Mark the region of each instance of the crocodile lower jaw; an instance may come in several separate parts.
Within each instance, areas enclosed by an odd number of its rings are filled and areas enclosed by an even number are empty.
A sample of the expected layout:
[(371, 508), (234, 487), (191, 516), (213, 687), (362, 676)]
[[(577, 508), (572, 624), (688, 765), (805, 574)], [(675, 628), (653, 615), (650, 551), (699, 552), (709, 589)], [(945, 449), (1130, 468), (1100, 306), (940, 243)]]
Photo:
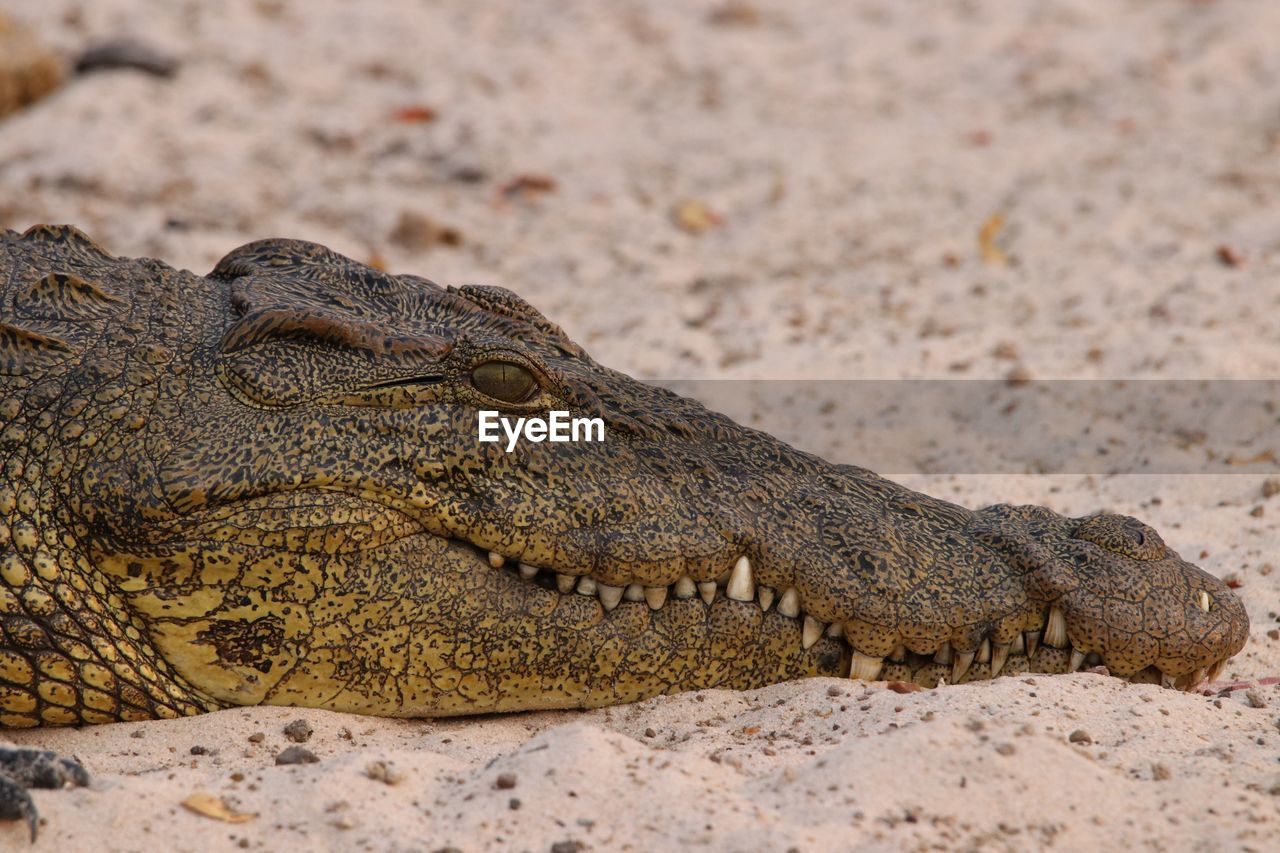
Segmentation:
[[(841, 622), (825, 623), (804, 612), (799, 596), (794, 587), (782, 591), (754, 583), (749, 557), (740, 557), (733, 568), (713, 580), (697, 581), (687, 575), (668, 586), (608, 585), (589, 575), (573, 575), (536, 567), (465, 543), (495, 570), (501, 570), (523, 582), (535, 583), (562, 596), (576, 595), (595, 598), (606, 616), (617, 608), (630, 605), (660, 610), (670, 601), (701, 601), (709, 610), (719, 597), (758, 606), (763, 613), (772, 610), (797, 622), (802, 646), (807, 650), (824, 639), (839, 641), (843, 655), (850, 662), (846, 674), (851, 679), (913, 682), (928, 687), (985, 680), (999, 676), (1029, 673), (1065, 674), (1103, 665), (1101, 655), (1079, 650), (1072, 641), (1060, 608), (1046, 607), (1042, 629), (1024, 632), (1011, 643), (997, 644), (986, 638), (976, 650), (961, 651), (946, 642), (930, 654), (918, 654), (900, 646), (884, 658), (864, 654), (847, 642)], [(1185, 691), (1216, 678), (1225, 664), (1224, 660), (1176, 677), (1149, 666), (1124, 679), (1137, 684), (1148, 683)]]

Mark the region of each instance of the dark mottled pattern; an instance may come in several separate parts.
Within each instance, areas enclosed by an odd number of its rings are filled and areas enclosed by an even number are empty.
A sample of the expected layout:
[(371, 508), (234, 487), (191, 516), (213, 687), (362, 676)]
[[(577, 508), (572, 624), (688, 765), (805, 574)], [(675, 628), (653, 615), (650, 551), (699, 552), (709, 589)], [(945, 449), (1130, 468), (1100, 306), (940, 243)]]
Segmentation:
[[(1118, 675), (1193, 684), (1241, 648), (1248, 628), (1239, 600), (1222, 583), (1180, 559), (1146, 525), (1124, 517), (1065, 518), (1043, 508), (998, 506), (971, 511), (903, 488), (863, 469), (829, 464), (673, 395), (596, 364), (556, 326), (513, 293), (493, 287), (442, 288), (420, 277), (388, 275), (308, 243), (270, 239), (234, 250), (204, 279), (153, 260), (114, 259), (73, 228), (38, 227), (0, 240), (0, 726), (78, 723), (187, 714), (234, 704), (277, 703), (406, 716), (609, 704), (672, 691), (715, 686), (745, 688), (812, 673), (911, 678), (930, 684), (1029, 670), (1062, 671), (1099, 659)], [(607, 421), (604, 443), (521, 444), (514, 453), (476, 440), (477, 411), (486, 407), (517, 415), (561, 409)], [(494, 361), (533, 376), (532, 394), (514, 402), (487, 397), (475, 368)], [(729, 578), (746, 556), (751, 578)]]

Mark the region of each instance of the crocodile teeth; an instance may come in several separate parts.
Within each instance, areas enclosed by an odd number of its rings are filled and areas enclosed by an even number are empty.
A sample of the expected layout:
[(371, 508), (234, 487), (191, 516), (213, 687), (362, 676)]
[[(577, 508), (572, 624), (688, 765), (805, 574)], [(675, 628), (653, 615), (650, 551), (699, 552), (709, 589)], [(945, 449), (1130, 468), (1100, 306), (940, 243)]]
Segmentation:
[(905, 663), (907, 651), (904, 645), (898, 645), (893, 651), (889, 657), (890, 661), (897, 663)]
[(749, 559), (744, 555), (737, 560), (727, 584), (726, 596), (733, 600), (749, 602), (755, 599), (755, 586)]
[(772, 604), (775, 598), (775, 592), (771, 587), (760, 586), (757, 591), (758, 602), (763, 612), (767, 611)]
[(1205, 679), (1206, 671), (1203, 667), (1194, 671), (1178, 677), (1174, 680), (1174, 684), (1175, 688), (1181, 691), (1189, 691)]
[(834, 638), (839, 638), (843, 636), (844, 632), (842, 623), (832, 623), (826, 630), (826, 636)]
[(1001, 672), (1006, 662), (1011, 650), (1011, 644), (993, 644), (991, 651), (991, 677), (993, 678)]
[(952, 664), (951, 677), (951, 683), (958, 683), (963, 676), (967, 673), (975, 658), (976, 651), (967, 651), (961, 652), (957, 651)]
[(874, 657), (863, 654), (855, 650), (853, 654), (849, 678), (854, 679), (860, 679), (864, 681), (876, 681), (884, 666), (884, 659), (880, 657)]
[(488, 554), (488, 562), (492, 568), (502, 568), (505, 564), (505, 557), (497, 552), (489, 551)]
[(643, 592), (644, 598), (648, 605), (653, 610), (657, 610), (663, 606), (667, 600), (668, 590), (665, 586), (658, 587), (646, 586)]
[(1026, 657), (1030, 659), (1034, 658), (1040, 642), (1040, 633), (1035, 631), (1029, 631), (1024, 633)]
[(1086, 654), (1073, 646), (1067, 672), (1075, 672), (1080, 670), (1084, 664), (1086, 659)]
[(556, 583), (558, 591), (562, 594), (569, 594), (575, 589), (577, 582), (577, 578), (571, 575), (556, 573)]
[(619, 586), (614, 586), (602, 584), (597, 584), (597, 594), (601, 603), (606, 611), (610, 611), (616, 607), (621, 600), (623, 593), (623, 588)]
[(778, 603), (777, 608), (778, 613), (789, 618), (795, 618), (799, 616), (800, 610), (798, 594), (794, 588), (788, 588), (784, 593)]
[(1212, 600), (1208, 593), (1202, 590), (1197, 592), (1197, 603), (1200, 608), (1207, 613), (1211, 611)]
[(942, 645), (934, 655), (934, 662), (938, 664), (947, 665), (952, 663), (952, 646), (948, 643)]
[(824, 629), (823, 624), (807, 614), (804, 619), (802, 631), (802, 644), (804, 649), (810, 649), (818, 640), (822, 636)]
[(1177, 679), (1171, 675), (1161, 673), (1161, 684), (1163, 688), (1173, 689), (1175, 688)]
[(1214, 664), (1209, 668), (1206, 676), (1208, 681), (1213, 682), (1217, 680), (1225, 666), (1226, 660), (1224, 659)]
[(991, 659), (992, 646), (989, 639), (984, 639), (978, 650), (975, 658), (978, 663), (990, 663)]
[(1043, 642), (1049, 646), (1060, 649), (1065, 648), (1068, 642), (1067, 628), (1064, 614), (1060, 607), (1051, 607), (1044, 631)]
[(644, 589), (642, 585), (633, 583), (628, 585), (624, 590), (623, 597), (628, 601), (633, 602), (637, 602), (645, 600)]
[(578, 580), (576, 588), (577, 593), (584, 595), (595, 595), (597, 591), (597, 585), (594, 579), (587, 576), (583, 576)]
[[(539, 570), (537, 567), (531, 566), (523, 563), (519, 563), (518, 568), (521, 578), (528, 580), (533, 579), (538, 574)], [(492, 562), (492, 555), (491, 557), (491, 564)]]
[(677, 599), (688, 599), (693, 597), (697, 591), (697, 587), (690, 577), (684, 576), (678, 580), (674, 586), (674, 594)]
[(715, 581), (707, 581), (696, 584), (700, 596), (707, 605), (711, 605), (715, 597), (717, 590), (717, 585)]

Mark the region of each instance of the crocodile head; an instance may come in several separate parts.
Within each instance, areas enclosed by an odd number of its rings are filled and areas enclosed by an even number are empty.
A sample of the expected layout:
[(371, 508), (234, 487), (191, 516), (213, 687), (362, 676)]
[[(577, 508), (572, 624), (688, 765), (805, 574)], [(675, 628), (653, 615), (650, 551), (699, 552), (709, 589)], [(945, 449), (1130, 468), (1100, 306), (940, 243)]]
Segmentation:
[[(702, 686), (749, 687), (810, 674), (957, 682), (1028, 670), (1062, 672), (1100, 661), (1115, 674), (1190, 686), (1242, 648), (1248, 625), (1239, 600), (1221, 582), (1178, 558), (1149, 527), (1118, 516), (1069, 519), (1040, 508), (995, 507), (975, 512), (910, 491), (861, 468), (831, 465), (682, 398), (600, 366), (541, 314), (507, 290), (485, 287), (441, 288), (419, 277), (386, 275), (309, 243), (266, 240), (235, 250), (203, 281), (191, 278), (163, 323), (178, 330), (173, 345), (144, 356), (117, 419), (129, 427), (100, 442), (77, 485), (88, 558), (183, 683), (213, 704), (277, 703), (406, 716), (601, 705)], [(604, 441), (483, 443), (476, 439), (482, 409), (513, 418), (560, 410), (605, 422)]]

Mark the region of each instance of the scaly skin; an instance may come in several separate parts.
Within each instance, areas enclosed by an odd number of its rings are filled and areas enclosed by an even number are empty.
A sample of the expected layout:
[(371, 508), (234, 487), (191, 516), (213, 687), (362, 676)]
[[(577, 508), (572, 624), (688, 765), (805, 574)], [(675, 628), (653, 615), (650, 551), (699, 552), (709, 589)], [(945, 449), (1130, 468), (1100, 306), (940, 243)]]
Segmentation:
[[(500, 288), (444, 289), (417, 277), (386, 275), (309, 243), (270, 239), (237, 249), (204, 279), (151, 260), (114, 259), (73, 228), (39, 227), (0, 240), (0, 725), (27, 726), (168, 717), (242, 704), (293, 704), (380, 715), (419, 716), (605, 705), (707, 686), (745, 688), (816, 674), (955, 682), (1026, 670), (1062, 672), (1098, 658), (1116, 675), (1191, 686), (1242, 648), (1249, 627), (1240, 601), (1224, 584), (1181, 559), (1147, 526), (1126, 517), (1065, 518), (1040, 507), (996, 506), (974, 512), (906, 489), (861, 468), (832, 465), (683, 399), (602, 367), (524, 301)], [(477, 410), (525, 414), (560, 408), (607, 421), (603, 443), (521, 443), (514, 452), (476, 441)]]

